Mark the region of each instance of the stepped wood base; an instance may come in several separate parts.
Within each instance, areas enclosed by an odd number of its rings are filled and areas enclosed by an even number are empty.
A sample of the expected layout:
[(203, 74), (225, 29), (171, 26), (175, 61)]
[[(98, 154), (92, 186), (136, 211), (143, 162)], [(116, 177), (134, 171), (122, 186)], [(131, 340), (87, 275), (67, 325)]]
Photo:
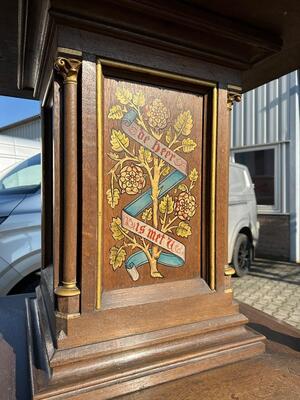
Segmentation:
[(29, 299), (27, 303), (28, 343), (32, 385), (34, 399), (107, 399), (111, 398), (220, 366), (252, 357), (265, 352), (264, 337), (253, 332), (245, 327), (247, 320), (243, 315), (239, 313), (165, 329), (142, 335), (134, 335), (130, 337), (99, 343), (59, 350), (54, 349), (49, 329), (41, 311), (40, 299)]

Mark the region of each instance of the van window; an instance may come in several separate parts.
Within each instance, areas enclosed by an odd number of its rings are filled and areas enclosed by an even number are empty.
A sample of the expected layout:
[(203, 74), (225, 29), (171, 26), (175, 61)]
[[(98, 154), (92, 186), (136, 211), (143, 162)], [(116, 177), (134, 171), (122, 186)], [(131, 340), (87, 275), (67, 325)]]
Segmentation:
[(274, 149), (265, 149), (267, 150), (244, 151), (235, 153), (235, 161), (248, 167), (252, 180), (255, 186), (255, 191), (258, 205), (275, 205), (275, 194), (274, 190), (275, 178), (274, 155)]
[(41, 173), (40, 154), (39, 154), (23, 162), (16, 167), (5, 176), (4, 176), (0, 182), (0, 194), (9, 193), (30, 193), (36, 191), (40, 187), (41, 179)]
[(229, 193), (232, 195), (237, 195), (243, 193), (248, 185), (245, 181), (245, 176), (244, 171), (243, 169), (236, 166), (231, 166), (229, 170)]

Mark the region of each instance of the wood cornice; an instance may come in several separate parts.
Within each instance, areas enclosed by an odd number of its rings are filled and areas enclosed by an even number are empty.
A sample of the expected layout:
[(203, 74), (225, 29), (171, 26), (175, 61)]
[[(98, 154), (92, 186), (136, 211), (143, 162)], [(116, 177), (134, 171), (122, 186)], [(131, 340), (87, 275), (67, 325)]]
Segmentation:
[(60, 3), (54, 4), (49, 13), (57, 23), (94, 32), (104, 33), (112, 36), (157, 48), (171, 50), (177, 53), (193, 55), (206, 61), (211, 62), (240, 70), (246, 70), (254, 63), (266, 57), (279, 51), (281, 47), (281, 39), (265, 32), (205, 11), (199, 7), (190, 6), (174, 0), (171, 8), (170, 3), (129, 0), (118, 1), (114, 0), (108, 2), (104, 0), (101, 4), (101, 9), (93, 1), (88, 10), (82, 9), (79, 4), (75, 2), (70, 9), (62, 8)]
[(18, 55), (17, 78), (17, 85), (18, 89), (23, 89), (24, 71), (25, 55), (24, 53), (26, 45), (27, 18), (28, 14), (28, 0), (20, 0), (18, 4)]
[[(256, 63), (280, 51), (281, 45), (281, 40), (278, 36), (244, 24), (238, 21), (233, 21), (194, 5), (181, 1), (168, 2), (164, 1), (134, 0), (104, 0), (100, 3), (95, 1), (89, 1), (87, 5), (77, 0), (67, 0), (63, 1), (51, 0), (47, 1), (40, 15), (44, 16), (44, 22), (38, 26), (31, 23), (32, 8), (30, 2), (31, 14), (26, 7), (27, 1), (23, 0), (23, 15), (19, 39), (19, 68), (18, 81), (23, 88), (34, 86), (35, 96), (39, 96), (42, 89), (40, 81), (49, 59), (49, 43), (53, 43), (53, 39), (59, 28), (64, 26), (100, 34), (161, 50), (198, 59), (240, 71), (247, 71)], [(41, 35), (41, 40), (35, 42), (33, 47), (27, 49), (29, 41), (26, 37), (30, 38), (33, 32)], [(39, 60), (40, 70), (35, 71), (36, 60)]]
[[(192, 5), (187, 1), (173, 1), (174, 7), (170, 8), (170, 2), (160, 1), (154, 5), (154, 1), (144, 0), (123, 0), (124, 3), (133, 8), (144, 12), (150, 15), (180, 23), (184, 26), (193, 27), (213, 33), (218, 32), (219, 36), (245, 43), (249, 45), (257, 46), (263, 49), (271, 51), (276, 51), (280, 50), (282, 43), (281, 39), (274, 36), (268, 33), (240, 23), (236, 21), (227, 19), (221, 16)], [(116, 5), (120, 2), (116, 0), (112, 0)]]

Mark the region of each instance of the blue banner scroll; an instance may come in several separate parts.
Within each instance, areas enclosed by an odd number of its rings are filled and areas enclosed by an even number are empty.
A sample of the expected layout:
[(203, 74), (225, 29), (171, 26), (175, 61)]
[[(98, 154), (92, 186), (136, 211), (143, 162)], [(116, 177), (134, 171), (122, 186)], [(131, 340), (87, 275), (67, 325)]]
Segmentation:
[[(140, 139), (144, 135), (150, 135), (134, 122), (138, 115), (134, 110), (131, 110), (124, 115), (122, 122), (122, 127), (126, 134), (158, 156), (168, 162), (165, 157), (162, 157), (158, 152), (154, 151), (154, 148), (165, 148), (167, 147), (152, 137), (146, 142)], [(175, 168), (175, 166), (179, 166), (180, 170), (176, 169), (162, 179), (159, 185), (159, 200), (167, 193), (178, 185), (182, 181), (187, 177), (187, 165), (186, 161), (176, 154), (176, 159), (175, 157), (175, 153), (168, 149), (171, 154), (171, 162), (168, 163)], [(125, 207), (122, 211), (122, 224), (127, 230), (129, 226), (124, 226), (123, 222), (128, 216), (134, 218), (136, 217), (152, 204), (151, 192), (151, 188), (150, 188), (139, 196)], [(128, 257), (125, 263), (126, 269), (133, 280), (137, 280), (139, 278), (139, 274), (137, 268), (149, 262), (143, 251), (138, 251)], [(185, 260), (184, 253), (180, 256), (171, 252), (166, 252), (162, 251), (158, 259), (158, 263), (170, 267), (181, 267), (184, 263)], [(179, 244), (183, 248), (185, 247), (174, 239), (168, 238)], [(143, 224), (151, 230), (155, 229), (146, 224)], [(162, 153), (166, 154), (166, 150)], [(148, 237), (147, 240), (152, 241)]]

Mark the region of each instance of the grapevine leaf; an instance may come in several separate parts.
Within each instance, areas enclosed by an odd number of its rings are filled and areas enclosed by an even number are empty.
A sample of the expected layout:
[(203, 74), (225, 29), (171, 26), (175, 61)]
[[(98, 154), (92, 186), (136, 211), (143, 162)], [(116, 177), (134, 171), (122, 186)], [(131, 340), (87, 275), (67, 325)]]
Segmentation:
[(165, 213), (170, 214), (174, 211), (174, 202), (171, 196), (167, 195), (163, 197), (159, 205), (159, 209), (161, 213)]
[(187, 191), (188, 191), (188, 189), (186, 185), (184, 184), (180, 184), (178, 187), (179, 190), (184, 192)]
[(189, 177), (190, 181), (192, 182), (196, 182), (198, 178), (198, 173), (196, 169), (195, 168), (190, 172)]
[(107, 190), (106, 194), (108, 202), (108, 204), (112, 207), (110, 208), (115, 208), (115, 206), (117, 206), (119, 202), (120, 194), (119, 190), (116, 188), (112, 190), (110, 189)]
[(159, 133), (159, 132), (152, 131), (152, 134), (154, 137), (155, 138), (158, 140), (162, 139), (161, 138), (163, 133)]
[(182, 221), (183, 222), (180, 222), (176, 229), (176, 234), (181, 237), (188, 237), (192, 234), (192, 230), (191, 228), (186, 222)]
[(184, 136), (188, 136), (190, 134), (193, 127), (193, 119), (190, 111), (189, 110), (181, 113), (177, 118), (174, 125), (174, 128), (178, 135), (183, 134)]
[(127, 89), (123, 87), (118, 87), (116, 91), (116, 96), (118, 100), (119, 100), (121, 104), (126, 105), (132, 100), (132, 93)]
[(162, 175), (165, 176), (170, 172), (170, 166), (166, 166), (162, 171)]
[(115, 246), (110, 249), (109, 262), (112, 266), (114, 271), (115, 270), (121, 267), (126, 258), (126, 252), (124, 248), (119, 248)]
[(113, 150), (117, 152), (121, 152), (123, 149), (123, 147), (127, 148), (129, 145), (129, 140), (127, 136), (119, 130), (112, 129), (110, 141), (111, 145)]
[(142, 220), (146, 221), (150, 221), (152, 218), (152, 209), (150, 208), (148, 209), (146, 209), (143, 213), (141, 219), (142, 217)]
[(150, 151), (141, 146), (139, 149), (139, 159), (142, 163), (144, 162), (151, 163), (152, 159), (152, 155)]
[(182, 148), (183, 152), (188, 153), (192, 152), (196, 147), (197, 145), (192, 139), (188, 138), (187, 139), (183, 139), (182, 144)]
[(169, 128), (166, 133), (166, 140), (167, 144), (170, 144), (171, 140), (171, 128)]
[[(118, 217), (114, 218), (113, 218), (112, 222), (110, 225), (110, 229), (112, 233), (113, 238), (116, 240), (120, 240), (124, 238), (124, 235), (121, 226), (121, 219)], [(125, 229), (124, 230), (125, 232)]]
[(120, 105), (113, 105), (110, 109), (108, 115), (108, 117), (109, 119), (118, 120), (122, 118), (124, 114), (122, 109)]
[(140, 107), (144, 106), (145, 102), (145, 98), (143, 93), (141, 92), (137, 92), (137, 93), (133, 95), (133, 102), (135, 106)]

